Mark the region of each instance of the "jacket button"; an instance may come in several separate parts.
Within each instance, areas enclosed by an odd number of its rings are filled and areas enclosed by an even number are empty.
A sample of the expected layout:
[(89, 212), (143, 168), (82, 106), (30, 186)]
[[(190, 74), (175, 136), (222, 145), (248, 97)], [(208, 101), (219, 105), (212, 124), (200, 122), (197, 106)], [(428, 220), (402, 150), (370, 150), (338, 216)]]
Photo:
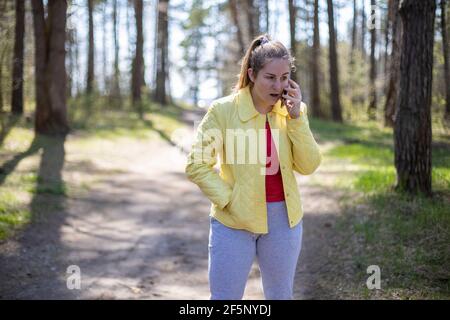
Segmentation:
[(288, 192), (286, 196), (289, 197), (289, 193)]

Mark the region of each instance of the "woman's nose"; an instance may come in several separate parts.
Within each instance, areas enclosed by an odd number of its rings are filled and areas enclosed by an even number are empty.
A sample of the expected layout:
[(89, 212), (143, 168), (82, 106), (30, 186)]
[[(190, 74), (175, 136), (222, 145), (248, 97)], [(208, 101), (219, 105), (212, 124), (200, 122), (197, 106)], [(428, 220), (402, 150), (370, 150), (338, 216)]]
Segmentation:
[(277, 92), (281, 91), (282, 87), (282, 85), (281, 81), (276, 81), (273, 85), (273, 89), (277, 91)]

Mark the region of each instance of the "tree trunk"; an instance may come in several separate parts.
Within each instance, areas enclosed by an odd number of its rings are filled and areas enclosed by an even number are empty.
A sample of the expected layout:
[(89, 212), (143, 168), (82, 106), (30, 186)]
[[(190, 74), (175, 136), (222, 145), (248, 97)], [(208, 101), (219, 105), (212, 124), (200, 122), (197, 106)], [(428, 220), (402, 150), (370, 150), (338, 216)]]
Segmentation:
[(136, 28), (136, 41), (135, 56), (133, 61), (132, 72), (132, 99), (133, 103), (137, 103), (141, 101), (141, 89), (143, 85), (144, 73), (143, 47), (143, 0), (134, 0), (134, 5)]
[(327, 0), (328, 14), (329, 36), (329, 50), (330, 72), (331, 103), (331, 107), (332, 115), (333, 120), (337, 122), (342, 122), (342, 113), (341, 109), (339, 88), (338, 69), (338, 61), (336, 43), (336, 35), (334, 21), (333, 4), (333, 0)]
[(0, 113), (4, 111), (4, 104), (3, 87), (3, 62), (5, 55), (6, 51), (6, 47), (5, 47), (0, 50)]
[[(73, 29), (75, 38), (76, 39), (74, 43), (74, 58), (75, 66), (76, 66), (79, 66), (80, 64), (80, 51), (79, 47), (78, 34), (76, 29)], [(77, 71), (77, 80), (74, 84), (76, 91), (76, 96), (80, 95), (80, 94), (83, 90), (81, 82), (79, 79), (79, 72)], [(77, 70), (77, 68), (78, 67), (75, 67), (75, 70)]]
[(168, 47), (168, 17), (169, 1), (165, 0), (159, 3), (158, 7), (158, 11), (157, 52), (156, 86), (155, 97), (155, 101), (163, 105), (166, 105), (168, 101), (167, 100), (166, 85), (167, 77), (168, 69), (167, 71)]
[(383, 69), (384, 75), (387, 75), (388, 71), (389, 61), (389, 56), (388, 52), (390, 31), (391, 27), (391, 21), (390, 16), (392, 11), (392, 7), (393, 1), (389, 1), (388, 3), (388, 7), (387, 12), (385, 19), (384, 42), (384, 71)]
[(399, 83), (400, 63), (401, 49), (402, 27), (398, 9), (400, 0), (392, 0), (392, 10), (390, 16), (392, 27), (392, 45), (390, 61), (388, 85), (387, 84), (386, 99), (384, 109), (384, 126), (389, 127), (393, 127)]
[(431, 195), (432, 190), (431, 181), (431, 143), (432, 139), (431, 122), (431, 101), (434, 31), (434, 24), (436, 4), (434, 0), (424, 0), (418, 1), (402, 0), (400, 4), (400, 14), (403, 26), (402, 49), (400, 67), (400, 80), (399, 97), (394, 129), (395, 159), (395, 165), (397, 173), (397, 189), (413, 194), (420, 192), (426, 195)]
[(51, 108), (46, 81), (47, 75), (47, 56), (48, 50), (46, 28), (44, 14), (44, 8), (42, 0), (32, 0), (34, 33), (35, 35), (35, 87), (36, 85), (35, 94), (36, 103), (35, 126), (35, 131), (41, 133), (45, 132), (51, 127), (52, 119)]
[[(132, 16), (129, 4), (129, 1), (127, 1), (126, 4), (126, 32), (128, 41), (127, 45), (129, 46), (127, 48), (130, 59), (131, 61), (132, 55), (132, 47), (130, 39), (131, 39), (131, 24), (130, 20), (132, 20)], [(156, 23), (155, 26), (156, 28)]]
[(62, 0), (48, 0), (47, 18), (44, 17), (44, 6), (42, 0), (32, 0), (34, 29), (35, 37), (35, 70), (36, 92), (36, 104), (35, 129), (36, 133), (49, 134), (64, 134), (68, 133), (69, 129), (67, 118), (66, 95), (65, 43), (66, 31), (66, 20), (67, 2)]
[(270, 18), (269, 1), (270, 0), (264, 0), (263, 3), (264, 3), (265, 21), (265, 32), (268, 33), (269, 33)]
[(245, 4), (246, 4), (245, 12), (246, 11), (248, 26), (248, 33), (250, 41), (252, 41), (260, 32), (259, 23), (260, 15), (259, 17), (259, 12), (260, 11), (255, 8), (254, 0), (246, 0)]
[(200, 78), (200, 71), (199, 64), (201, 59), (202, 53), (202, 49), (201, 51), (202, 46), (201, 39), (201, 35), (199, 32), (194, 39), (194, 53), (192, 61), (192, 72), (194, 76), (194, 80), (192, 84), (191, 85), (191, 90), (192, 92), (194, 105), (196, 106), (198, 105), (199, 97), (199, 83), (195, 80)]
[[(5, 61), (6, 60), (8, 59), (7, 54), (9, 52), (9, 48), (8, 43), (6, 40), (5, 43), (0, 43), (2, 44), (0, 48), (0, 113), (5, 111), (4, 110), (4, 93), (3, 89), (4, 89), (3, 81)], [(8, 7), (9, 4), (12, 4), (12, 2), (4, 0), (5, 1), (0, 2), (0, 21), (6, 20), (6, 16), (10, 10)], [(6, 32), (1, 34), (3, 37), (8, 36), (9, 31), (5, 30)], [(2, 119), (1, 117), (0, 120)], [(1, 122), (0, 125), (1, 127)]]
[(68, 68), (66, 76), (67, 82), (66, 91), (66, 95), (68, 98), (72, 96), (73, 86), (73, 77), (75, 70), (73, 48), (75, 41), (74, 34), (75, 30), (72, 28), (67, 30), (67, 64)]
[(15, 1), (16, 6), (15, 11), (16, 16), (15, 27), (15, 32), (14, 53), (13, 60), (12, 83), (12, 102), (11, 109), (12, 113), (17, 114), (23, 114), (23, 82), (24, 48), (24, 29), (25, 25), (24, 22), (25, 10), (23, 1)]
[(351, 48), (351, 63), (353, 63), (354, 53), (354, 51), (356, 50), (356, 46), (357, 28), (357, 20), (358, 16), (357, 11), (357, 7), (356, 0), (353, 0), (353, 16), (352, 29)]
[[(290, 37), (290, 43), (292, 56), (296, 59), (297, 59), (296, 41), (295, 37), (296, 33), (296, 10), (297, 12), (294, 2), (294, 0), (289, 0), (288, 3), (289, 11), (289, 15)], [(291, 75), (290, 76), (292, 80), (297, 82), (296, 72), (295, 71), (291, 71)]]
[(446, 24), (446, 0), (440, 0), (441, 18), (441, 26), (442, 42), (444, 61), (444, 73), (446, 93), (446, 102), (445, 113), (444, 117), (446, 120), (450, 120), (450, 74), (449, 47), (447, 31)]
[(370, 77), (369, 75), (370, 83), (370, 99), (368, 109), (368, 115), (369, 119), (374, 120), (376, 117), (376, 106), (377, 102), (376, 89), (376, 66), (375, 55), (376, 37), (376, 33), (375, 8), (375, 0), (371, 0), (371, 12), (373, 20), (371, 21), (373, 22), (370, 29), (371, 40), (370, 63)]
[(104, 87), (103, 94), (109, 94), (110, 90), (107, 67), (107, 56), (106, 51), (107, 53), (106, 36), (106, 28), (108, 19), (107, 12), (107, 3), (106, 0), (103, 4), (102, 21), (102, 61), (103, 77), (103, 81)]
[(236, 28), (237, 42), (238, 40), (239, 49), (241, 54), (239, 55), (244, 55), (245, 53), (245, 47), (243, 39), (242, 30), (240, 26), (238, 15), (237, 6), (236, 0), (230, 0), (229, 3), (230, 13), (234, 24)]
[[(355, 73), (355, 53), (357, 49), (357, 40), (358, 34), (357, 30), (358, 26), (358, 15), (357, 0), (353, 0), (353, 12), (352, 31), (351, 48), (349, 66), (350, 71), (350, 75), (356, 74)], [(352, 104), (356, 104), (357, 100), (353, 91), (354, 83), (353, 85), (353, 80), (354, 79), (350, 80), (348, 84), (351, 91), (350, 93), (351, 97)]]
[(325, 118), (325, 117), (321, 109), (320, 98), (320, 93), (319, 84), (321, 71), (319, 62), (321, 53), (320, 46), (320, 40), (319, 17), (319, 0), (314, 0), (314, 18), (313, 45), (311, 59), (311, 92), (312, 97), (311, 101), (312, 109), (312, 115), (321, 118)]
[(365, 0), (363, 0), (362, 3), (362, 9), (361, 13), (362, 17), (361, 36), (361, 49), (363, 57), (365, 58), (366, 54), (365, 46), (366, 38), (367, 18), (365, 10)]
[(115, 98), (120, 98), (121, 93), (120, 92), (120, 81), (119, 58), (119, 52), (118, 33), (117, 26), (118, 22), (117, 19), (118, 13), (117, 4), (117, 0), (114, 0), (113, 5), (113, 22), (114, 44), (114, 74), (112, 90), (112, 96)]
[(154, 20), (154, 29), (155, 31), (153, 35), (153, 52), (152, 56), (153, 58), (152, 65), (153, 63), (152, 74), (152, 82), (151, 84), (153, 89), (153, 93), (154, 99), (156, 96), (156, 83), (157, 69), (157, 65), (159, 60), (158, 53), (159, 48), (158, 47), (159, 36), (158, 35), (158, 25), (159, 23), (158, 18), (159, 12), (159, 8), (158, 4), (156, 4), (154, 10), (155, 8), (154, 16), (156, 17)]
[(94, 37), (93, 14), (93, 0), (88, 0), (87, 5), (88, 3), (88, 57), (87, 74), (86, 93), (91, 94), (93, 90), (94, 72)]

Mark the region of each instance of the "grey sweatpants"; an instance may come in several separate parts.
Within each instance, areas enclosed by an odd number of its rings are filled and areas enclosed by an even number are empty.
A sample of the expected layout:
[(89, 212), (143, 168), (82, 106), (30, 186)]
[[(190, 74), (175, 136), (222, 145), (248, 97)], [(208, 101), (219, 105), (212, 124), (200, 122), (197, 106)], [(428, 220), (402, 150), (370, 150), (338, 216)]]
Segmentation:
[(242, 299), (250, 270), (256, 256), (262, 277), (262, 281), (265, 298), (270, 300), (281, 299), (285, 300), (292, 299), (293, 293), (293, 284), (297, 262), (301, 249), (303, 221), (291, 229), (288, 224), (287, 209), (284, 201), (267, 203), (268, 223), (268, 234), (257, 234), (242, 230), (230, 228), (211, 217), (209, 240), (209, 281), (212, 300), (231, 300)]

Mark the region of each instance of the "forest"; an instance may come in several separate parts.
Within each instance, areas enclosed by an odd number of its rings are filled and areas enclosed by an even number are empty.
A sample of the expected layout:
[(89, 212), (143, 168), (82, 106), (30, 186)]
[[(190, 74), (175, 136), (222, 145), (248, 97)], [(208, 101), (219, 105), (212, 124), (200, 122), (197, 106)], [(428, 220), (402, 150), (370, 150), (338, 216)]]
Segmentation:
[[(450, 90), (449, 1), (441, 0), (111, 0), (0, 0), (0, 299), (205, 299), (208, 293), (207, 276), (208, 200), (185, 178), (183, 168), (194, 131), (213, 100), (231, 94), (245, 50), (256, 36), (266, 33), (285, 44), (295, 58), (296, 71), (290, 75), (300, 86), (312, 129), (323, 154), (323, 164), (314, 175), (297, 177), (305, 207), (304, 247), (298, 266), (294, 291), (295, 299), (450, 299)], [(67, 290), (68, 266), (78, 265), (82, 275), (82, 290)], [(256, 266), (250, 275), (245, 299), (261, 299)], [(366, 283), (371, 265), (381, 269), (381, 288), (371, 289)]]

